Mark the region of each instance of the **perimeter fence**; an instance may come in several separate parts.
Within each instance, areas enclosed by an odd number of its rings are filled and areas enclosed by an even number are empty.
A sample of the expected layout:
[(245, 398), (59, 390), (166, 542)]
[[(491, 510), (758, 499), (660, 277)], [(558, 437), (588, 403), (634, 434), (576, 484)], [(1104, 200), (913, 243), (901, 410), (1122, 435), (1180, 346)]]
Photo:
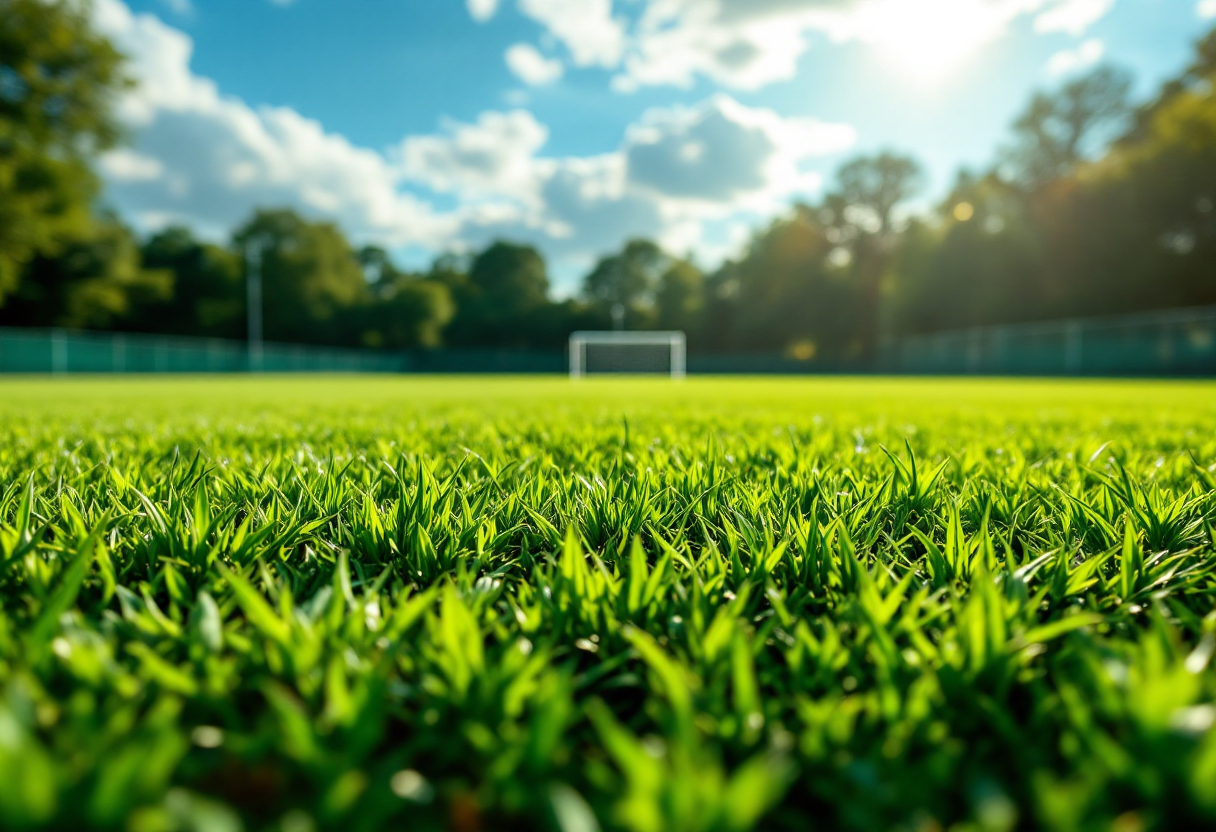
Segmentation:
[(1216, 306), (1154, 311), (1128, 315), (978, 327), (902, 338), (883, 345), (880, 368), (888, 372), (918, 374), (1040, 375), (1097, 376), (1191, 376), (1216, 375)]
[[(875, 362), (830, 363), (769, 353), (690, 353), (686, 361), (688, 374), (776, 374), (847, 373), (1120, 376), (1216, 376), (1216, 306), (1119, 316), (979, 327), (885, 341)], [(567, 350), (436, 349), (399, 351), (339, 348), (269, 343), (253, 351), (242, 341), (47, 329), (0, 328), (0, 373), (226, 373), (251, 372), (426, 373), (493, 373), (558, 374), (568, 372)]]

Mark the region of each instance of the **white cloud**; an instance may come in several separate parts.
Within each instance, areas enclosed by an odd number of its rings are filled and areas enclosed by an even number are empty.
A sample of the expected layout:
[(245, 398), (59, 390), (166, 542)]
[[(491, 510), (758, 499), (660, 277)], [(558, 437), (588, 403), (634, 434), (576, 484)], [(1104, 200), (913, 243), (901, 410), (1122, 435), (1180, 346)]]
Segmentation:
[(538, 187), (537, 154), (548, 138), (548, 129), (525, 110), (483, 113), (475, 124), (446, 123), (443, 134), (409, 137), (402, 144), (400, 153), (402, 169), (406, 177), (440, 193), (454, 193), (471, 200), (487, 197), (514, 197), (520, 201), (530, 202)]
[(1103, 57), (1105, 50), (1102, 41), (1095, 39), (1089, 39), (1074, 49), (1060, 51), (1053, 55), (1048, 62), (1047, 67), (1048, 74), (1056, 77), (1073, 74), (1096, 65)]
[(630, 130), (624, 150), (630, 182), (666, 198), (736, 206), (741, 202), (771, 201), (798, 192), (812, 191), (818, 187), (818, 176), (801, 173), (798, 166), (804, 159), (845, 150), (855, 142), (854, 132), (848, 126), (823, 124), (810, 119), (783, 118), (771, 110), (745, 107), (727, 95), (719, 95), (694, 108), (661, 109), (648, 112), (642, 123)]
[(484, 22), (489, 20), (495, 15), (498, 5), (498, 0), (467, 0), (467, 7), (472, 18), (479, 22)]
[(625, 40), (624, 24), (621, 20), (612, 16), (612, 0), (519, 0), (519, 8), (522, 13), (541, 23), (550, 33), (567, 47), (575, 64), (579, 66), (597, 65), (612, 68), (620, 62)]
[(255, 110), (236, 98), (222, 96), (212, 81), (194, 75), (188, 67), (193, 45), (187, 36), (150, 15), (135, 15), (119, 0), (99, 0), (95, 7), (96, 23), (131, 59), (131, 70), (139, 85), (119, 101), (118, 112), (136, 135), (133, 149), (106, 156), (102, 169), (108, 178), (110, 198), (134, 216), (148, 222), (184, 221), (210, 236), (220, 236), (258, 207), (289, 206), (339, 221), (356, 238), (380, 238), (391, 244), (439, 245), (458, 228), (457, 216), (435, 214), (430, 206), (398, 189), (399, 173), (377, 152), (353, 146), (349, 141), (288, 108), (263, 107)]
[(820, 179), (806, 167), (815, 157), (841, 150), (853, 143), (852, 129), (744, 106), (723, 94), (695, 106), (652, 110), (627, 131), (614, 151), (587, 157), (543, 156), (550, 131), (525, 109), (483, 113), (470, 123), (446, 122), (434, 134), (409, 136), (388, 154), (359, 146), (288, 107), (251, 107), (190, 70), (191, 39), (151, 15), (133, 14), (121, 0), (96, 0), (96, 23), (131, 59), (131, 73), (141, 83), (119, 101), (118, 112), (133, 134), (132, 146), (107, 154), (101, 162), (109, 200), (148, 230), (173, 222), (187, 223), (206, 236), (220, 238), (257, 208), (284, 206), (339, 223), (352, 238), (434, 251), (482, 244), (498, 236), (533, 242), (546, 252), (560, 274), (572, 274), (631, 236), (650, 236), (678, 251), (724, 254), (720, 230), (756, 223), (795, 198), (814, 194)]
[(126, 148), (120, 148), (102, 155), (100, 162), (101, 168), (106, 177), (112, 181), (121, 182), (139, 182), (154, 181), (160, 178), (164, 172), (164, 167), (160, 160), (147, 156)]
[(1216, 0), (1200, 0), (1196, 9), (1200, 18), (1205, 19), (1216, 18)]
[(772, 82), (793, 77), (799, 56), (807, 49), (806, 32), (813, 17), (841, 4), (825, 0), (757, 0), (749, 5), (733, 0), (721, 2), (694, 0), (650, 0), (631, 37), (623, 74), (616, 81), (617, 89), (664, 84), (688, 87), (700, 74), (732, 88), (755, 89)]
[(886, 59), (896, 63), (903, 74), (933, 80), (953, 69), (984, 46), (1004, 35), (1015, 18), (1034, 14), (1037, 31), (1079, 34), (1110, 11), (1116, 0), (802, 0), (617, 0), (619, 9), (634, 5), (639, 11), (628, 16), (613, 16), (612, 0), (519, 0), (520, 11), (544, 25), (550, 35), (568, 47), (576, 64), (622, 69), (612, 84), (622, 92), (649, 85), (690, 86), (701, 76), (731, 88), (751, 90), (794, 77), (800, 59), (818, 36), (838, 43), (853, 41), (867, 44)]
[[(469, 208), (460, 232), (463, 241), (476, 246), (498, 236), (534, 242), (561, 263), (585, 267), (597, 256), (632, 236), (649, 236), (677, 251), (707, 250), (705, 228), (745, 215), (754, 219), (768, 215), (798, 196), (810, 196), (820, 186), (819, 176), (802, 168), (812, 158), (846, 149), (855, 140), (851, 128), (804, 119), (783, 118), (771, 110), (746, 107), (722, 94), (691, 108), (654, 109), (629, 130), (616, 151), (592, 157), (550, 158), (539, 156), (547, 131), (526, 112), (485, 113), (474, 124), (449, 124), (441, 134), (407, 138), (401, 153), (407, 176), (436, 190), (459, 194)], [(710, 253), (725, 254), (720, 245)]]
[(1039, 15), (1035, 21), (1035, 30), (1041, 32), (1064, 32), (1077, 36), (1081, 35), (1092, 25), (1106, 16), (1115, 4), (1115, 0), (1064, 0)]
[(193, 11), (193, 5), (191, 0), (161, 0), (162, 4), (177, 15), (190, 15)]
[(563, 75), (563, 66), (559, 60), (546, 58), (532, 44), (518, 43), (508, 48), (505, 54), (506, 64), (516, 76), (529, 85), (545, 85), (558, 80)]

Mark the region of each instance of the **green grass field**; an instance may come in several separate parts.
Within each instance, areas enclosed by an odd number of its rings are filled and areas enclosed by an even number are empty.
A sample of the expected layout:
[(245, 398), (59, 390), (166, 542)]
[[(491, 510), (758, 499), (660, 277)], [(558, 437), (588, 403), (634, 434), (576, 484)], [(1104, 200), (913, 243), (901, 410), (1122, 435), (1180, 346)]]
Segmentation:
[(1185, 830), (1216, 825), (1216, 383), (831, 379), (642, 381), (320, 378), (0, 381), (0, 828), (162, 830), (522, 830), (672, 832), (704, 830)]

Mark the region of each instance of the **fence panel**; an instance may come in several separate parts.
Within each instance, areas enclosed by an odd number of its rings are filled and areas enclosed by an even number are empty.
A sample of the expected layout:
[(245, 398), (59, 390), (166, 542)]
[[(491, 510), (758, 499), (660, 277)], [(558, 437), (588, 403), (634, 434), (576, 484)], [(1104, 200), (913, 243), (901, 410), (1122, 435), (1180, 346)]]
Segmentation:
[(1131, 315), (981, 327), (909, 337), (885, 344), (882, 353), (882, 368), (892, 372), (931, 374), (1048, 375), (1158, 375), (1183, 376), (1216, 374), (1216, 307), (1156, 311)]
[[(919, 374), (1050, 375), (1216, 375), (1216, 306), (1115, 317), (981, 327), (904, 338), (884, 344), (878, 361), (869, 364), (802, 361), (778, 354), (690, 354), (686, 362), (689, 374), (772, 374), (884, 372)], [(244, 341), (39, 329), (0, 328), (0, 373), (225, 373), (242, 372), (477, 373), (558, 374), (568, 372), (566, 351), (469, 349), (378, 351), (267, 343), (252, 359)]]
[[(0, 328), (0, 373), (222, 373), (243, 372), (251, 370), (250, 353), (244, 343), (224, 340), (114, 333), (72, 332), (61, 330)], [(400, 372), (406, 359), (401, 353), (277, 344), (265, 344), (256, 363), (266, 372)]]

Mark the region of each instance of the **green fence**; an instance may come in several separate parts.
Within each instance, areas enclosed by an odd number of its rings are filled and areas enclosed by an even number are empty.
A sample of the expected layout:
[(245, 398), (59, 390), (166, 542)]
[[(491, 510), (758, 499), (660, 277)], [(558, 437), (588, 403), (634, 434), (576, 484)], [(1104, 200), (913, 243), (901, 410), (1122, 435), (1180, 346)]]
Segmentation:
[[(984, 327), (903, 338), (884, 344), (878, 361), (871, 365), (855, 364), (830, 365), (771, 354), (689, 354), (687, 364), (689, 374), (782, 374), (879, 371), (911, 374), (1216, 376), (1216, 306), (1115, 317)], [(0, 328), (0, 373), (220, 373), (249, 372), (450, 373), (567, 373), (566, 351), (450, 350), (381, 351), (271, 344), (252, 354), (242, 341), (40, 329)]]
[(84, 332), (53, 329), (0, 328), (0, 373), (225, 373), (250, 372), (429, 373), (566, 373), (565, 350), (537, 351), (517, 351), (484, 349), (383, 351), (277, 344), (265, 344), (260, 351), (250, 351), (246, 343), (238, 341), (132, 334)]
[(250, 371), (281, 372), (395, 372), (403, 370), (403, 356), (394, 353), (274, 344), (265, 344), (259, 353), (251, 353), (243, 342), (221, 340), (106, 333), (89, 333), (54, 330), (0, 328), (0, 372), (13, 373), (225, 373)]
[(1132, 315), (981, 327), (905, 338), (884, 345), (881, 361), (883, 371), (918, 374), (1052, 375), (1099, 376), (1105, 375), (1182, 376), (1216, 375), (1216, 306), (1186, 309), (1164, 310)]

